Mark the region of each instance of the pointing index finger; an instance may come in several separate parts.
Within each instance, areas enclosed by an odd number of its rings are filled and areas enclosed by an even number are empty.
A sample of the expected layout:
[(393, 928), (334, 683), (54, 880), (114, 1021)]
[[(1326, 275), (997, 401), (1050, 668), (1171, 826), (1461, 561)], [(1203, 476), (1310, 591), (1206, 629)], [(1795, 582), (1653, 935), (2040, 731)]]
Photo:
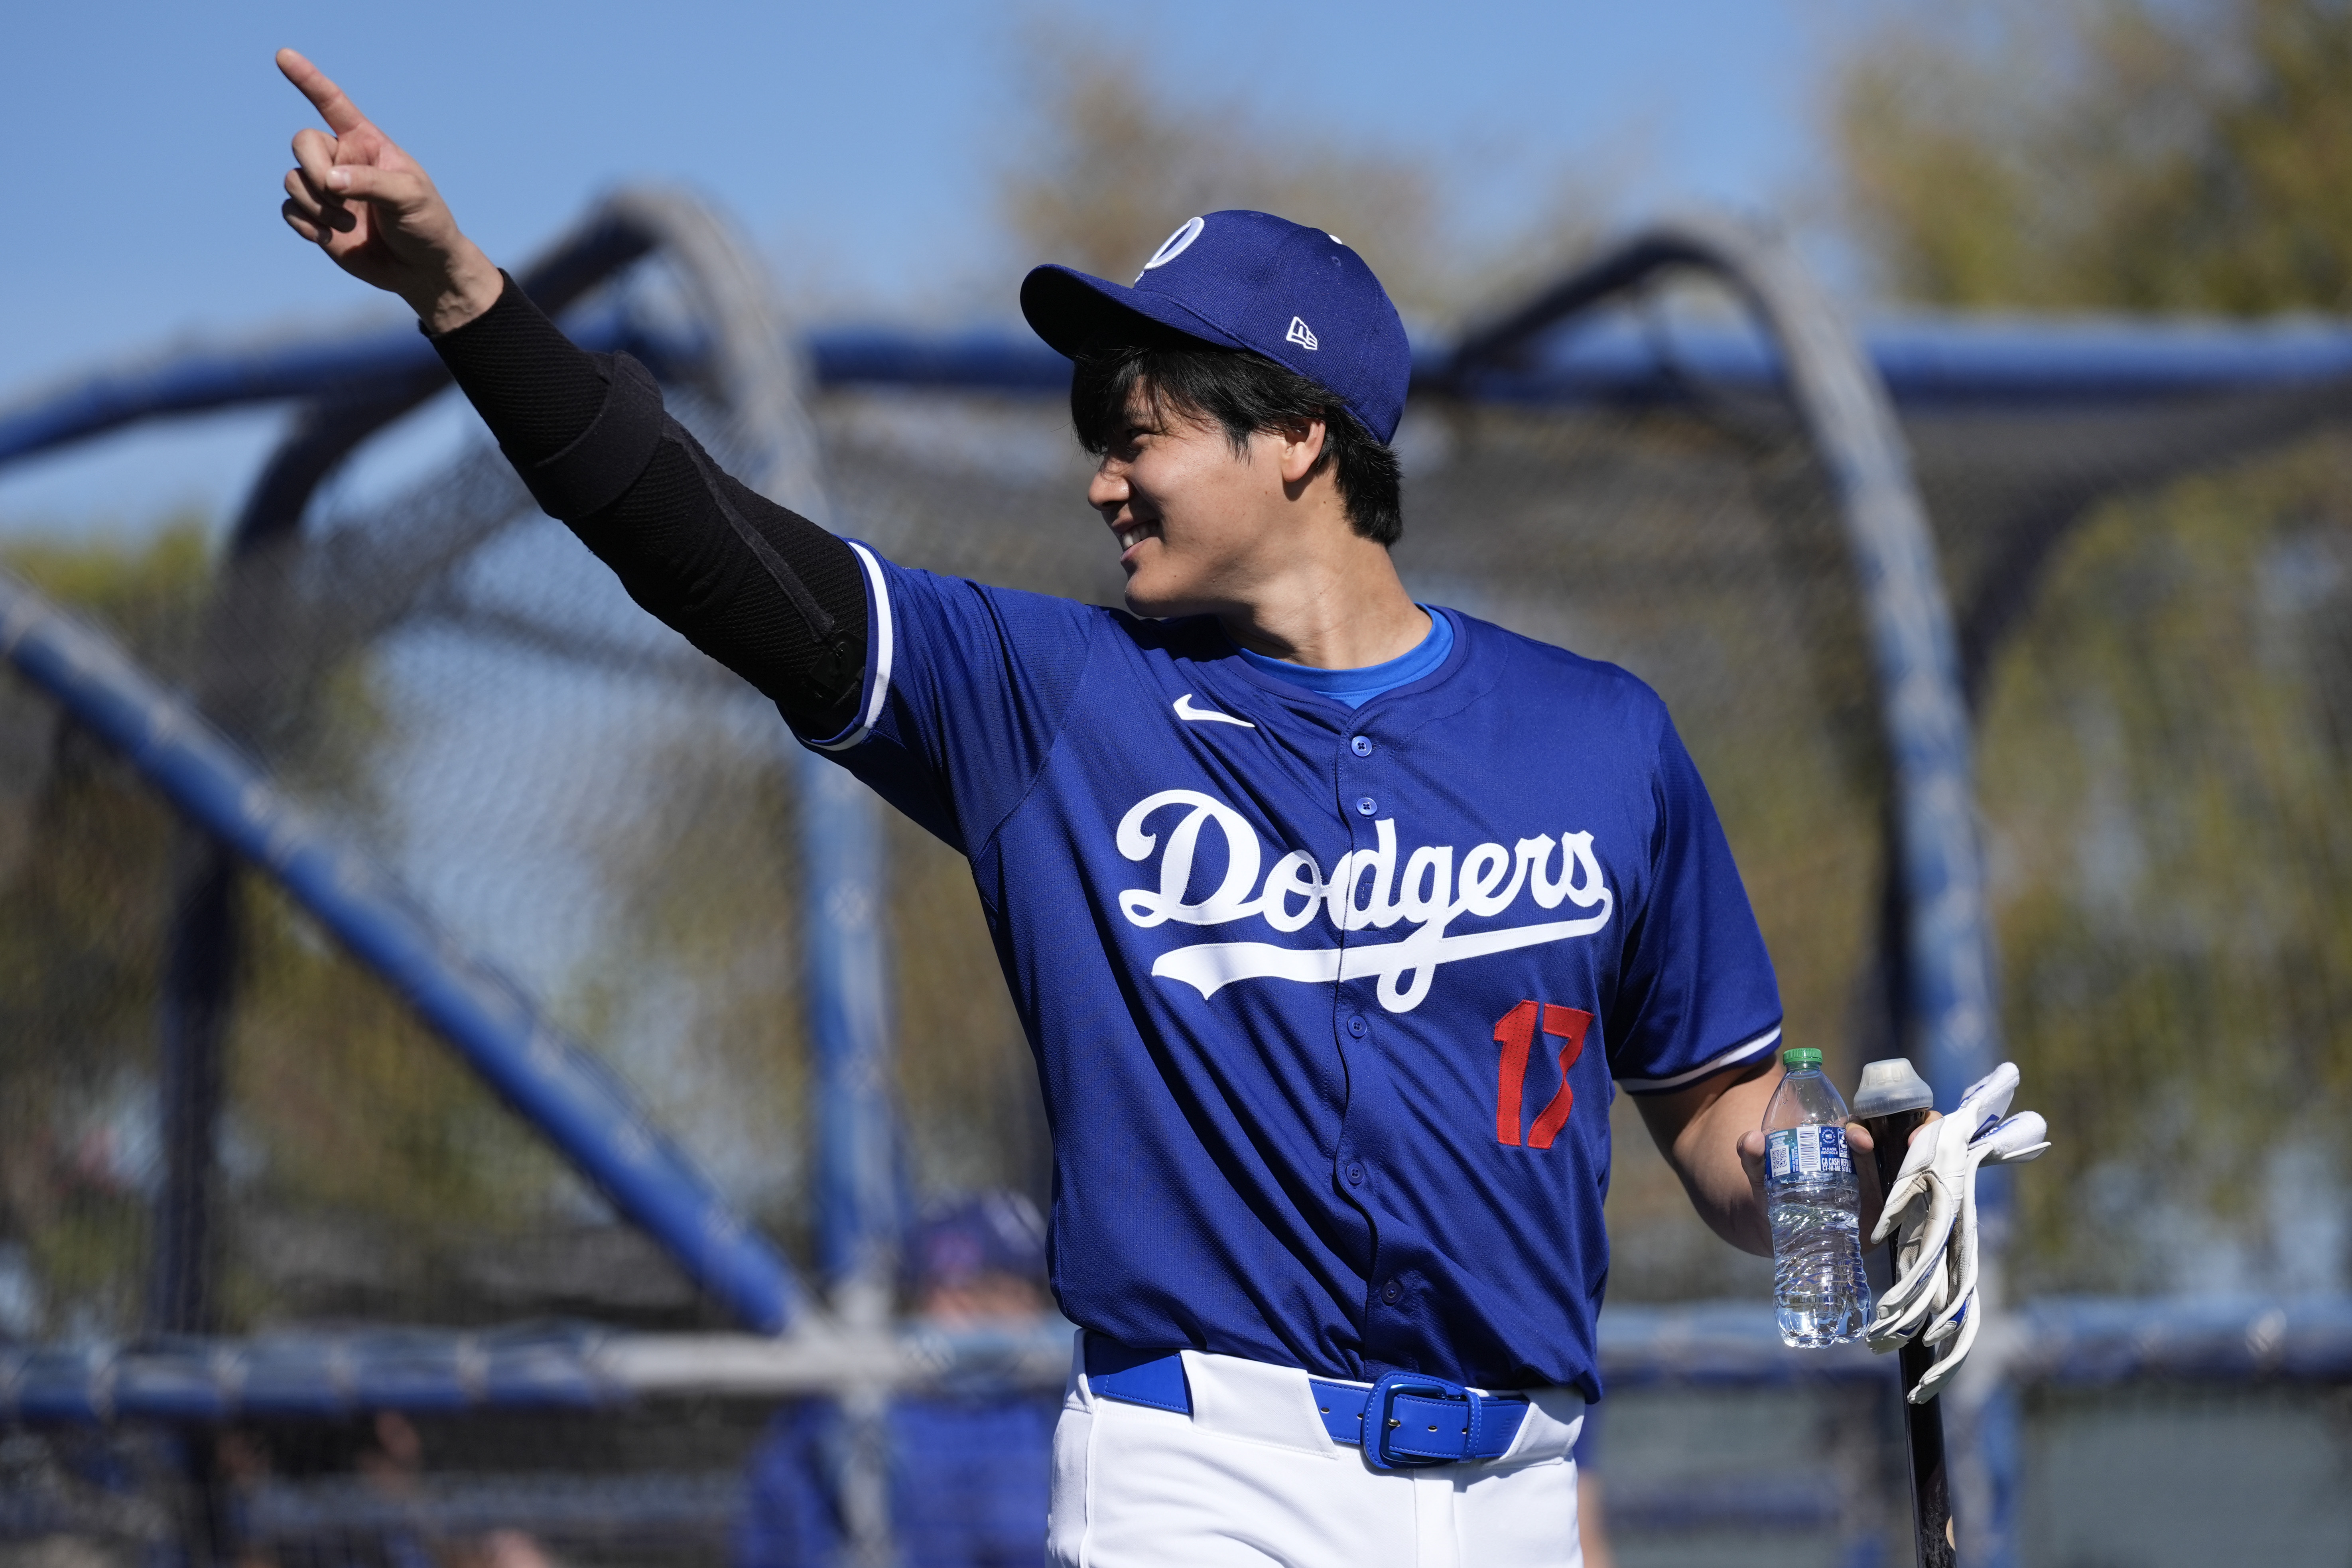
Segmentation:
[(339, 137), (366, 123), (366, 118), (338, 86), (300, 53), (289, 47), (278, 50), (275, 60), (284, 76), (306, 96)]

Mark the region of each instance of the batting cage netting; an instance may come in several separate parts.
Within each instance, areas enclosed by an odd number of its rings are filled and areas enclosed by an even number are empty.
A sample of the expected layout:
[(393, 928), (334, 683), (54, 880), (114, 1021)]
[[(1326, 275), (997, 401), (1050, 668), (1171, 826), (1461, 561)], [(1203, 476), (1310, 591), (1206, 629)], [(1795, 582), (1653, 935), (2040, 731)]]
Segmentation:
[[(112, 542), (16, 535), (0, 637), (20, 673), (0, 687), (0, 1563), (780, 1563), (819, 1549), (772, 1521), (799, 1464), (844, 1552), (930, 1562), (920, 1529), (890, 1520), (889, 1396), (1057, 1405), (1067, 1326), (975, 1334), (924, 1326), (898, 1237), (952, 1195), (1046, 1200), (1045, 1134), (1028, 1053), (961, 860), (807, 760), (758, 696), (638, 611), (563, 527), (541, 515), (411, 331), (176, 356), (0, 409), (0, 461), (187, 407), (290, 398), (287, 435), (237, 519)], [(2337, 1561), (2352, 1551), (2352, 1311), (2344, 1307), (2352, 1012), (2352, 332), (2327, 325), (1908, 321), (1866, 334), (1862, 392), (1891, 395), (1929, 528), (1954, 713), (1971, 717), (1982, 858), (1923, 888), (1927, 811), (1968, 816), (1969, 747), (1929, 769), (1935, 687), (1889, 679), (1888, 561), (1857, 552), (1855, 453), (1824, 438), (1839, 387), (1807, 406), (1788, 345), (1803, 338), (1737, 252), (1685, 239), (1628, 246), (1458, 346), (1431, 345), (1401, 434), (1408, 525), (1396, 558), (1416, 595), (1629, 668), (1664, 694), (1714, 794), (1780, 971), (1790, 1041), (1822, 1045), (1842, 1086), (1870, 1058), (1910, 1052), (1948, 1096), (1970, 1053), (2016, 1059), (2056, 1147), (2004, 1188), (1999, 1313), (1951, 1406), (1964, 1561), (2059, 1564)], [(583, 342), (635, 351), (665, 378), (672, 408), (746, 479), (906, 564), (1114, 604), (1121, 577), (1068, 427), (1063, 363), (1015, 336), (793, 330), (708, 214), (642, 193), (595, 215), (525, 277)], [(1620, 1098), (1603, 1432), (1591, 1458), (1625, 1563), (1907, 1562), (1909, 1521), (1890, 1365), (1779, 1350), (1768, 1266), (1708, 1237)], [(1028, 1481), (976, 1456), (919, 1478), (945, 1513), (995, 1517)], [(1937, 958), (1983, 915), (1991, 953)]]

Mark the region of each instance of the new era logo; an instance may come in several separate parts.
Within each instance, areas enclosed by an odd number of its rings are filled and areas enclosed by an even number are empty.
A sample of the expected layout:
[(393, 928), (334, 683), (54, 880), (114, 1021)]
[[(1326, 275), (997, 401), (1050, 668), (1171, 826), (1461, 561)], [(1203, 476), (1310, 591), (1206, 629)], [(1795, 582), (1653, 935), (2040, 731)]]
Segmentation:
[(1318, 338), (1300, 317), (1293, 316), (1285, 340), (1297, 344), (1309, 351), (1316, 351), (1319, 346)]

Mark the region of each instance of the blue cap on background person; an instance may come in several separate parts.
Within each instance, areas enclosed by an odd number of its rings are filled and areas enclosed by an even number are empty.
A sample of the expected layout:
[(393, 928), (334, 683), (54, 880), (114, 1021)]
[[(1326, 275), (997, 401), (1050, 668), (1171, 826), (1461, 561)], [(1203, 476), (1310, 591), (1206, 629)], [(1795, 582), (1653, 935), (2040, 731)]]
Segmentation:
[(1020, 300), (1027, 321), (1050, 346), (1073, 358), (1090, 350), (1147, 341), (1138, 318), (1209, 343), (1258, 353), (1330, 391), (1377, 441), (1390, 442), (1400, 419), (1411, 376), (1411, 351), (1402, 324), (1381, 283), (1361, 258), (1334, 236), (1266, 214), (1231, 209), (1192, 217), (1171, 235), (1129, 287), (1055, 265), (1037, 266), (1024, 279)]
[(930, 1208), (912, 1234), (907, 1251), (908, 1272), (919, 1290), (965, 1286), (986, 1275), (1003, 1275), (1042, 1283), (1045, 1270), (1044, 1224), (1035, 1205), (1021, 1194), (999, 1191), (950, 1201)]

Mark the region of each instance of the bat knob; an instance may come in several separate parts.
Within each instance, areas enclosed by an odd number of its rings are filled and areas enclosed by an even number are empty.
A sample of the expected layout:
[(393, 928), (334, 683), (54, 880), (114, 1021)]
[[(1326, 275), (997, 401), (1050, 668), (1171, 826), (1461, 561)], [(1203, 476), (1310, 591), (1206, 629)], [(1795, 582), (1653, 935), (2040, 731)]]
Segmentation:
[(1933, 1109), (1933, 1091), (1907, 1058), (1898, 1058), (1870, 1062), (1864, 1066), (1852, 1110), (1854, 1117), (1865, 1122), (1906, 1112)]

